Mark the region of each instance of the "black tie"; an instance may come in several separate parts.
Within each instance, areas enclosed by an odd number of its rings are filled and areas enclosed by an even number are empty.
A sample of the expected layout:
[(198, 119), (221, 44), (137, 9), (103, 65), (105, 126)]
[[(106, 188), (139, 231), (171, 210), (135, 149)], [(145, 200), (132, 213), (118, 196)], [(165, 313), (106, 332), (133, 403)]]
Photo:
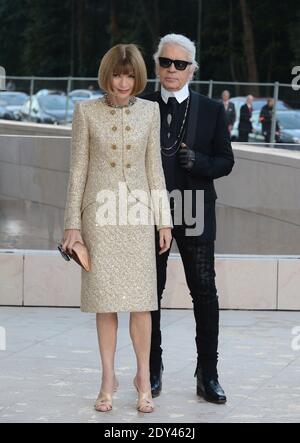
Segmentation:
[(168, 137), (170, 140), (171, 133), (174, 132), (172, 129), (175, 129), (176, 116), (177, 108), (178, 103), (175, 97), (169, 97), (167, 105), (167, 123), (169, 131), (168, 132)]

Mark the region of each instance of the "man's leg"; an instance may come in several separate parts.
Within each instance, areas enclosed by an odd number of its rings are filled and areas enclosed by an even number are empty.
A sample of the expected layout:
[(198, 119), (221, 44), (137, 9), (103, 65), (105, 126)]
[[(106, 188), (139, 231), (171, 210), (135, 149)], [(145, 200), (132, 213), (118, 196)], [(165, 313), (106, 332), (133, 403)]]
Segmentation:
[(161, 387), (162, 354), (161, 341), (161, 329), (160, 325), (161, 317), (161, 301), (166, 282), (167, 267), (167, 263), (170, 251), (171, 248), (163, 254), (159, 255), (159, 234), (156, 229), (155, 235), (156, 247), (157, 284), (158, 310), (151, 312), (152, 322), (151, 350), (150, 353), (150, 376), (152, 388), (152, 393), (153, 397), (159, 395)]
[(219, 312), (219, 306), (217, 292), (215, 284), (214, 249), (214, 241), (203, 241), (198, 237), (182, 237), (175, 238), (181, 255), (188, 287), (193, 301), (194, 315), (196, 323), (196, 343), (198, 356), (196, 373), (200, 376), (200, 372), (209, 385), (204, 387), (205, 393), (205, 398), (210, 401), (222, 402), (226, 401), (225, 395), (218, 383), (217, 363), (218, 359)]
[(239, 141), (242, 142), (248, 142), (248, 131), (240, 130), (239, 133)]
[(217, 372), (219, 320), (219, 308), (217, 292), (215, 284), (214, 253), (214, 241), (203, 242), (197, 237), (180, 237), (176, 240), (182, 259), (186, 278), (193, 302), (194, 313), (196, 324), (196, 341), (198, 356), (198, 360), (205, 372), (215, 376)]
[(266, 131), (265, 141), (266, 143), (270, 143), (271, 139), (271, 131), (269, 130)]

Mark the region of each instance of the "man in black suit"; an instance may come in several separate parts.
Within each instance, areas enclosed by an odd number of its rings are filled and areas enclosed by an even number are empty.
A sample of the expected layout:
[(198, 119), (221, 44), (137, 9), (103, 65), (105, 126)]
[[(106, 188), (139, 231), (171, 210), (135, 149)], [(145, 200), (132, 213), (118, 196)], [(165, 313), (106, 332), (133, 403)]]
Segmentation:
[(235, 107), (234, 103), (230, 101), (230, 93), (227, 89), (222, 92), (221, 99), (225, 110), (226, 120), (229, 133), (231, 133), (232, 130), (236, 119), (236, 114)]
[[(266, 105), (263, 106), (260, 112), (259, 121), (261, 122), (262, 126), (262, 132), (266, 143), (270, 143), (271, 139), (271, 132), (273, 113), (274, 103), (274, 99), (270, 98), (269, 98)], [(278, 144), (280, 141), (280, 129), (278, 121), (276, 121), (275, 138), (275, 140)]]
[(241, 106), (240, 111), (240, 117), (238, 129), (239, 129), (239, 141), (242, 142), (248, 142), (249, 133), (251, 133), (253, 129), (251, 120), (252, 116), (253, 108), (253, 99), (254, 99), (252, 95), (248, 95), (245, 104)]
[[(208, 98), (189, 89), (189, 83), (197, 66), (194, 43), (184, 36), (175, 34), (169, 34), (161, 39), (157, 52), (154, 56), (157, 73), (160, 77), (161, 91), (143, 97), (159, 103), (161, 114), (161, 150), (167, 188), (170, 193), (176, 189), (182, 191), (190, 190), (192, 194), (192, 213), (195, 214), (197, 191), (204, 191), (204, 231), (196, 235), (187, 235), (186, 222), (176, 226), (174, 215), (176, 208), (171, 200), (174, 227), (173, 232), (183, 263), (187, 282), (193, 302), (196, 325), (196, 342), (198, 357), (195, 375), (197, 379), (197, 393), (209, 401), (220, 403), (226, 402), (226, 396), (218, 381), (217, 365), (218, 355), (219, 309), (217, 291), (215, 286), (214, 243), (216, 232), (215, 201), (217, 197), (212, 180), (230, 174), (234, 161), (223, 105), (219, 102)], [(150, 363), (151, 385), (153, 397), (159, 396), (161, 390), (163, 365), (162, 358), (160, 321), (160, 310), (152, 312), (152, 337)], [(156, 232), (157, 251), (158, 301), (160, 306), (163, 291), (165, 287), (167, 263), (169, 252), (159, 255), (158, 237)]]

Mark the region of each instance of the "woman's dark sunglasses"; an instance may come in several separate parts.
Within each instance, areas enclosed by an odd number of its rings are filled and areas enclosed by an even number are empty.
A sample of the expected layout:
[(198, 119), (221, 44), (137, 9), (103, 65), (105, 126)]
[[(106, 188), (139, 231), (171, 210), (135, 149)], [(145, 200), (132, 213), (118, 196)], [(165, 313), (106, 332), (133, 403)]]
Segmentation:
[(185, 70), (187, 66), (192, 64), (192, 63), (187, 61), (181, 60), (174, 60), (167, 58), (163, 57), (159, 57), (159, 63), (162, 68), (169, 68), (173, 62), (176, 69), (177, 70)]

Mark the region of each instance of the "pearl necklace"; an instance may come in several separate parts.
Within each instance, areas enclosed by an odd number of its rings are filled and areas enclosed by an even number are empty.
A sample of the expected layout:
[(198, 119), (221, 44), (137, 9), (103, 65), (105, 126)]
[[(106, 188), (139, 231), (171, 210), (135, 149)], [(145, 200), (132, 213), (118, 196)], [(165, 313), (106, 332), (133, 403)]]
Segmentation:
[(133, 105), (136, 101), (137, 100), (135, 96), (130, 97), (128, 103), (129, 104), (123, 105), (118, 105), (114, 104), (109, 100), (108, 95), (109, 94), (105, 94), (104, 96), (104, 100), (107, 105), (114, 108), (126, 108)]

